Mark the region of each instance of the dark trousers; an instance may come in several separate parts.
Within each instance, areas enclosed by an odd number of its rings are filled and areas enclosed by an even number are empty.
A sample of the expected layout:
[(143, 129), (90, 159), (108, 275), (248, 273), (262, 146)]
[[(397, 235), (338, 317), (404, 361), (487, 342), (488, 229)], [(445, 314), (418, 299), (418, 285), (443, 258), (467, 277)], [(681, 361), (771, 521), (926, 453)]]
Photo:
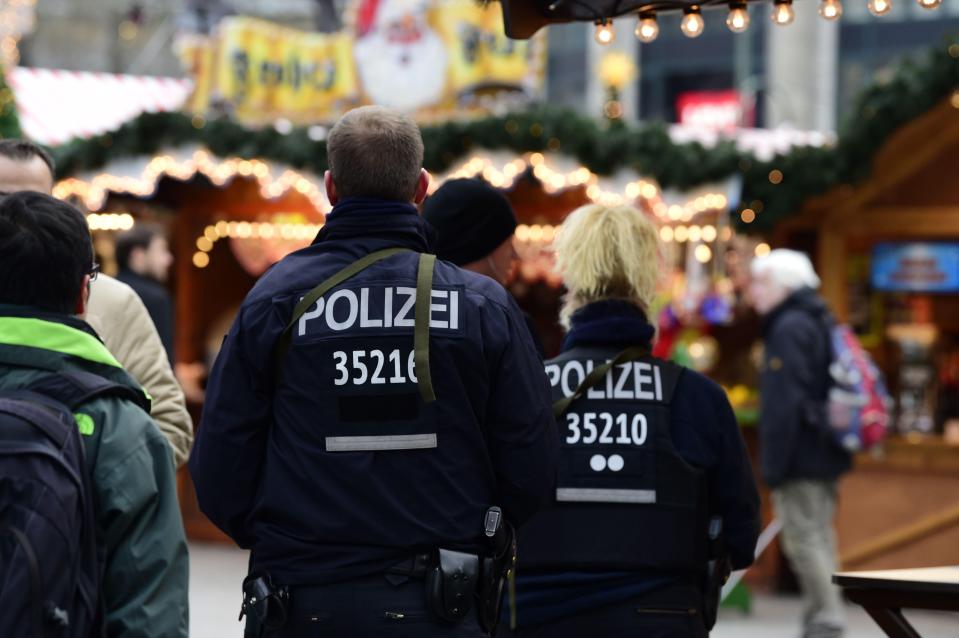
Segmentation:
[(598, 637), (675, 638), (706, 638), (708, 634), (703, 623), (701, 595), (696, 588), (673, 587), (649, 593), (640, 597), (533, 627), (521, 628), (511, 631), (506, 627), (501, 629), (497, 638), (580, 638), (593, 636)]
[[(356, 580), (317, 587), (299, 587), (291, 591), (290, 613), (286, 625), (278, 631), (263, 631), (263, 638), (389, 637), (416, 638), (448, 637), (465, 638), (485, 638), (486, 634), (479, 627), (475, 607), (466, 619), (456, 625), (434, 620), (427, 609), (425, 595), (425, 585), (422, 579), (391, 579), (400, 583), (392, 584), (383, 574)], [(253, 638), (257, 636), (248, 625), (246, 637)]]

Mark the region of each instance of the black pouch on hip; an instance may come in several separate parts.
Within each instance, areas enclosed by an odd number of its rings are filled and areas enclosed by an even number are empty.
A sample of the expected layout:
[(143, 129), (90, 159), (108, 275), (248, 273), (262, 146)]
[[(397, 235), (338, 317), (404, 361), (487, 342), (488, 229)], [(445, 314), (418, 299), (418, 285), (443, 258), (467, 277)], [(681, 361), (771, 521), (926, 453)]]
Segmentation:
[(244, 595), (239, 620), (247, 616), (251, 616), (252, 622), (248, 622), (248, 630), (244, 635), (255, 634), (262, 635), (266, 631), (274, 631), (282, 628), (287, 621), (290, 596), (289, 588), (276, 586), (273, 582), (270, 574), (265, 571), (257, 571), (251, 573), (244, 579), (242, 587)]
[(479, 575), (479, 556), (445, 549), (438, 549), (434, 557), (434, 563), (429, 570), (426, 577), (426, 591), (427, 605), (435, 618), (448, 622), (457, 623), (463, 620), (471, 609)]

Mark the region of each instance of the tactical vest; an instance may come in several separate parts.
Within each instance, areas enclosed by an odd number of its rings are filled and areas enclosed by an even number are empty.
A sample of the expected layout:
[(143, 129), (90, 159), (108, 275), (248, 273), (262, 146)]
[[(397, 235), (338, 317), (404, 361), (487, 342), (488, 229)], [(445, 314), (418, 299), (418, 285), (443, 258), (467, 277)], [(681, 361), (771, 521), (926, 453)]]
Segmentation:
[[(307, 293), (298, 303), (277, 347), (275, 368), (278, 379), (282, 379), (283, 364), (293, 343), (315, 360), (325, 363), (316, 369), (323, 387), (299, 388), (301, 394), (328, 394), (335, 405), (335, 418), (319, 419), (316, 426), (324, 430), (325, 452), (369, 452), (437, 448), (435, 396), (429, 366), (429, 337), (431, 329), (441, 334), (459, 331), (461, 291), (457, 289), (435, 289), (432, 284), (435, 255), (420, 254), (415, 288), (381, 283), (350, 288), (349, 280), (373, 264), (398, 254), (414, 252), (403, 248), (389, 248), (367, 255), (339, 271)], [(292, 402), (299, 379), (284, 378)]]
[[(556, 418), (562, 444), (554, 505), (538, 514), (519, 531), (519, 570), (598, 570), (621, 571), (643, 570), (700, 571), (707, 561), (707, 506), (704, 472), (689, 465), (676, 452), (672, 444), (670, 405), (683, 368), (645, 355), (616, 366)], [(590, 372), (616, 355), (607, 349), (575, 348), (545, 363), (555, 402), (572, 395)]]

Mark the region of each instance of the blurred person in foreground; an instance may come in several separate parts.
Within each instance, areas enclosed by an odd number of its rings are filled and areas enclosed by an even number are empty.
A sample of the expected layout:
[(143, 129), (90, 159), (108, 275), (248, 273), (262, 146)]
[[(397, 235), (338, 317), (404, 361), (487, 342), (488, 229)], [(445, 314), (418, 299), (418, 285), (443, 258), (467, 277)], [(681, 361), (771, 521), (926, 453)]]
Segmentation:
[[(73, 478), (82, 484), (83, 503), (91, 507), (90, 528), (57, 530), (55, 537), (44, 529), (39, 512), (44, 503), (34, 503), (33, 515), (20, 523), (32, 551), (30, 571), (48, 576), (31, 580), (34, 588), (5, 592), (13, 599), (30, 594), (46, 619), (46, 635), (62, 635), (64, 623), (72, 636), (134, 636), (164, 638), (188, 635), (188, 552), (177, 499), (174, 462), (166, 440), (143, 408), (150, 405), (141, 388), (122, 368), (82, 317), (88, 306), (91, 280), (97, 272), (85, 216), (69, 204), (37, 192), (19, 192), (0, 198), (0, 323), (0, 391), (30, 390), (29, 406), (42, 395), (73, 411), (69, 426), (80, 430), (84, 453), (80, 461), (90, 479)], [(55, 516), (74, 507), (71, 495), (58, 493), (52, 471), (38, 471), (13, 478), (0, 474), (0, 511), (5, 539), (18, 524), (18, 505), (23, 506), (31, 485), (46, 485), (43, 501), (60, 500)], [(54, 599), (53, 592), (71, 588), (83, 589), (86, 603), (77, 607), (67, 593)], [(73, 565), (49, 564), (53, 556), (63, 556), (66, 547)], [(4, 585), (17, 581), (18, 574), (5, 571)], [(6, 603), (0, 611), (0, 626), (11, 611)], [(8, 452), (2, 459), (5, 468), (15, 461)], [(12, 429), (2, 433), (8, 451)], [(33, 468), (42, 462), (38, 453)]]
[[(447, 181), (425, 201), (422, 211), (423, 218), (438, 232), (434, 250), (438, 258), (495, 280), (505, 288), (512, 282), (518, 257), (513, 242), (517, 222), (512, 206), (504, 195), (480, 179), (455, 179)], [(545, 351), (529, 316), (524, 311), (524, 317), (538, 351), (544, 357)]]
[[(91, 287), (91, 296), (85, 319), (95, 330), (113, 356), (123, 365), (124, 369), (146, 389), (152, 400), (150, 413), (171, 445), (177, 467), (186, 462), (193, 439), (193, 424), (186, 407), (184, 395), (174, 375), (159, 336), (142, 301), (130, 287), (101, 273)], [(29, 141), (16, 139), (0, 140), (0, 195), (23, 191), (33, 191), (48, 194), (52, 191), (55, 171), (52, 157), (44, 149)]]
[(131, 287), (142, 300), (148, 311), (165, 350), (170, 364), (174, 364), (174, 317), (172, 297), (165, 287), (173, 260), (166, 237), (159, 228), (148, 224), (139, 224), (131, 229), (118, 234), (115, 240), (115, 251), (118, 270), (116, 279)]
[(590, 636), (705, 637), (715, 620), (718, 591), (730, 571), (751, 565), (759, 528), (759, 499), (747, 453), (734, 414), (723, 390), (703, 375), (650, 356), (656, 330), (648, 318), (663, 263), (658, 230), (648, 218), (630, 206), (587, 205), (573, 212), (564, 222), (555, 243), (557, 267), (568, 290), (560, 318), (568, 330), (560, 356), (545, 362), (563, 444), (553, 507), (538, 513), (519, 533), (514, 636), (553, 638)]
[(831, 345), (828, 327), (831, 320), (828, 309), (816, 291), (821, 282), (806, 254), (779, 248), (751, 263), (750, 297), (755, 308), (763, 318), (764, 353), (760, 381), (761, 398), (759, 432), (762, 475), (771, 490), (775, 511), (782, 524), (783, 549), (797, 577), (804, 600), (803, 638), (834, 638), (842, 635), (845, 622), (839, 590), (830, 580), (837, 567), (837, 549), (833, 526), (839, 477), (851, 468), (851, 455), (836, 444), (825, 416), (830, 381)]
[(504, 556), (490, 546), (505, 521), (521, 526), (547, 499), (552, 487), (557, 443), (547, 382), (519, 309), (503, 288), (492, 281), (428, 255), (432, 231), (416, 210), (428, 190), (420, 131), (409, 117), (382, 107), (360, 107), (345, 114), (329, 132), (326, 191), (334, 207), (312, 245), (285, 257), (260, 279), (244, 301), (214, 365), (190, 466), (202, 510), (243, 548), (252, 548), (251, 571), (244, 588), (248, 635), (262, 622), (274, 636), (482, 636), (496, 624)]

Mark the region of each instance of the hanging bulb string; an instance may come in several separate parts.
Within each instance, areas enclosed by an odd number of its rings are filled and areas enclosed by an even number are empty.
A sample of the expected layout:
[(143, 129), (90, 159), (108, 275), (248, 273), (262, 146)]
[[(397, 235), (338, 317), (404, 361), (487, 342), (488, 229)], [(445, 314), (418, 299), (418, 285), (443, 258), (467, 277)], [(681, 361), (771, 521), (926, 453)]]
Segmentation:
[(596, 29), (594, 35), (595, 40), (602, 45), (606, 45), (612, 43), (615, 39), (615, 32), (613, 29), (613, 21), (604, 19), (603, 21), (596, 23)]
[(737, 1), (729, 3), (729, 13), (726, 22), (728, 28), (735, 33), (742, 33), (746, 31), (750, 23), (750, 20), (746, 3)]
[(771, 21), (778, 25), (784, 26), (792, 23), (795, 19), (795, 11), (792, 5), (792, 0), (775, 0), (771, 16)]
[(699, 5), (693, 5), (683, 9), (684, 15), (681, 24), (681, 30), (688, 38), (695, 38), (701, 36), (705, 27), (705, 23)]
[[(549, 6), (551, 10), (568, 2), (586, 8), (595, 16), (596, 40), (602, 44), (609, 44), (615, 40), (612, 17), (606, 18), (599, 16), (595, 10), (583, 0), (557, 0)], [(648, 43), (653, 41), (658, 37), (660, 29), (656, 9), (646, 8), (638, 12), (639, 22), (634, 31), (636, 36), (641, 42)], [(705, 22), (702, 16), (702, 4), (682, 6), (683, 17), (680, 25), (685, 36), (692, 38), (698, 37), (704, 32)], [(750, 24), (750, 20), (748, 0), (735, 0), (728, 3), (729, 11), (726, 22), (730, 30), (737, 33), (745, 32)], [(796, 16), (793, 0), (774, 0), (771, 21), (780, 26), (791, 24)], [(839, 20), (843, 14), (842, 0), (821, 0), (818, 10), (819, 15), (829, 21)], [(893, 0), (868, 0), (867, 7), (871, 14), (878, 16), (886, 15), (893, 9)], [(942, 6), (942, 0), (916, 0), (922, 8), (932, 10)], [(612, 8), (611, 15), (616, 17), (624, 0), (616, 0)], [(680, 8), (659, 6), (660, 10), (667, 10)]]
[(639, 40), (644, 43), (650, 43), (657, 39), (660, 31), (655, 11), (645, 10), (639, 13), (637, 26), (634, 33)]

